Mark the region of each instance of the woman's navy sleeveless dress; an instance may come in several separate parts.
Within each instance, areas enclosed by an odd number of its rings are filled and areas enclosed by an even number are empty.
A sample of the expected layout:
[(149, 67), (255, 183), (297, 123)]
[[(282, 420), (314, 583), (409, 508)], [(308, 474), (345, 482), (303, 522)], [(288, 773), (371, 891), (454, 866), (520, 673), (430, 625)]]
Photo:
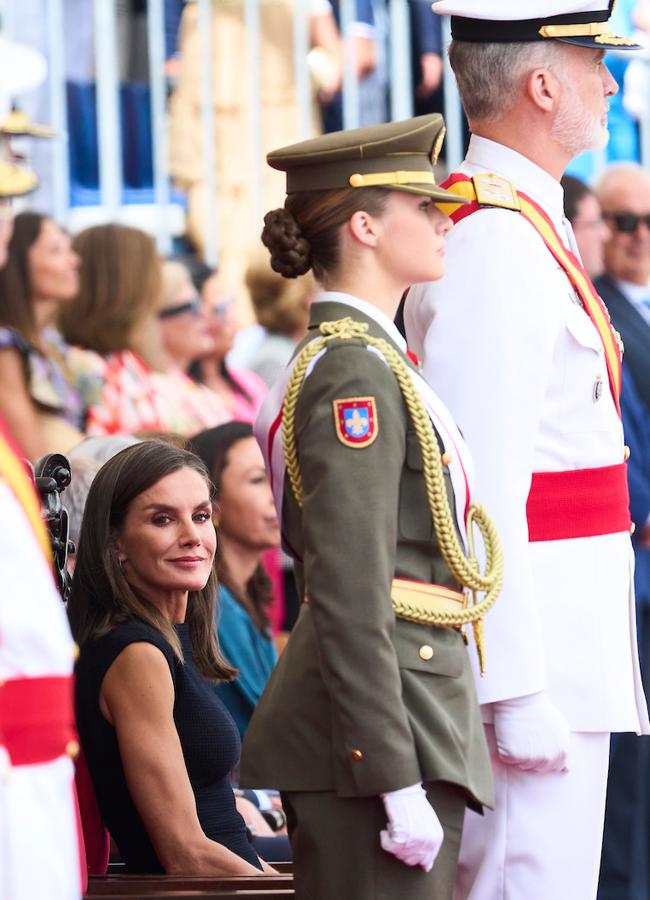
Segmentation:
[(247, 837), (244, 822), (236, 809), (229, 774), (238, 764), (240, 749), (239, 733), (229, 713), (214, 692), (212, 686), (199, 672), (194, 663), (186, 624), (175, 625), (185, 656), (184, 664), (177, 660), (169, 644), (157, 630), (142, 622), (134, 621), (116, 626), (108, 635), (85, 643), (82, 647), (76, 669), (76, 705), (78, 729), (103, 819), (118, 847), (129, 872), (163, 872), (162, 867), (128, 790), (115, 731), (101, 713), (99, 705), (100, 688), (106, 672), (123, 649), (133, 642), (150, 642), (162, 652), (168, 663), (175, 690), (174, 719), (195, 798), (199, 821), (205, 834), (255, 866), (262, 867)]

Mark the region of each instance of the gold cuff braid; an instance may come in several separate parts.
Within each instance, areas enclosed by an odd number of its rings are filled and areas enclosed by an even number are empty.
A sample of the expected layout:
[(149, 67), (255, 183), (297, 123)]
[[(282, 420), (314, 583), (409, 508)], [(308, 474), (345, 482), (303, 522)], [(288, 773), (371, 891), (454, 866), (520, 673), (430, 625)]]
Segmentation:
[[(484, 673), (483, 617), (495, 603), (503, 582), (503, 552), (495, 527), (484, 508), (473, 503), (468, 510), (467, 525), (470, 554), (468, 558), (458, 537), (446, 490), (440, 450), (431, 420), (412, 379), (410, 371), (398, 352), (387, 340), (369, 336), (368, 325), (346, 318), (337, 321), (321, 323), (319, 337), (310, 342), (299, 355), (288, 384), (282, 414), (282, 440), (287, 472), (296, 502), (301, 507), (304, 498), (295, 437), (295, 418), (298, 399), (309, 364), (333, 340), (359, 339), (380, 352), (396, 377), (415, 429), (423, 457), (425, 485), (436, 537), (441, 553), (455, 579), (473, 593), (474, 605), (460, 611), (437, 611), (404, 609), (397, 603), (393, 604), (396, 615), (412, 619), (417, 612), (418, 620), (431, 625), (457, 628), (472, 623), (482, 674)], [(473, 545), (473, 527), (475, 523), (484, 543), (486, 562), (485, 571), (481, 574)], [(478, 603), (475, 595), (485, 591), (485, 597)]]

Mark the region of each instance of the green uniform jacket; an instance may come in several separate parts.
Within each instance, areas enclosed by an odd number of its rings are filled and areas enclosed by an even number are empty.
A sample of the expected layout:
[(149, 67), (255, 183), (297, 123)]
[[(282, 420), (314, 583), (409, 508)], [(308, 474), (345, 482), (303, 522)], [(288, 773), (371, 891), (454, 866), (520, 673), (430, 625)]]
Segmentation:
[[(333, 791), (344, 798), (376, 795), (423, 781), (447, 780), (467, 789), (469, 803), (492, 804), (489, 760), (466, 647), (459, 631), (396, 620), (389, 596), (393, 576), (460, 589), (438, 551), (425, 492), (420, 448), (398, 384), (389, 366), (358, 339), (333, 341), (304, 383), (297, 406), (295, 428), (304, 499), (302, 510), (297, 506), (287, 479), (284, 492), (283, 531), (302, 562), (295, 564), (298, 588), (306, 598), (291, 636), (251, 720), (243, 746), (240, 776), (242, 786), (270, 786), (287, 791)], [(371, 396), (377, 404), (376, 440), (363, 448), (348, 448), (336, 435), (332, 401)], [(349, 317), (368, 324), (370, 335), (388, 340), (402, 352), (378, 323), (341, 302), (323, 301), (312, 306), (309, 340), (313, 339), (321, 322)], [(419, 655), (424, 645), (434, 649), (430, 660)], [(449, 501), (454, 510), (451, 482), (447, 474)]]

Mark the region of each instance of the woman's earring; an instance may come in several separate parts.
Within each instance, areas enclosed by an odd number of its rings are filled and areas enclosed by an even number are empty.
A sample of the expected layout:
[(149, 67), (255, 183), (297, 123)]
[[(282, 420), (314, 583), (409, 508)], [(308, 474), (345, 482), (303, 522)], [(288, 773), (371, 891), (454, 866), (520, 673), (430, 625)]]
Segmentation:
[(212, 522), (216, 530), (218, 528), (220, 524), (220, 520), (218, 516), (214, 515), (212, 519)]
[(118, 565), (120, 569), (121, 572), (124, 572), (124, 565), (126, 561), (126, 559), (120, 558), (118, 556)]

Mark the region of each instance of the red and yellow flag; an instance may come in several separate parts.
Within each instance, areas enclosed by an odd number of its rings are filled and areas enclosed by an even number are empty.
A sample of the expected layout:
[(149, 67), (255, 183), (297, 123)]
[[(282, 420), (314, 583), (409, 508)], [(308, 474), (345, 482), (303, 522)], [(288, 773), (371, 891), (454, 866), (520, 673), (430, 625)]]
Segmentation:
[[(563, 243), (547, 213), (533, 200), (521, 191), (515, 191), (519, 204), (519, 212), (536, 230), (555, 259), (565, 272), (599, 334), (604, 348), (611, 392), (620, 417), (620, 397), (622, 373), (622, 346), (619, 335), (612, 327), (608, 311), (579, 260)], [(470, 201), (466, 204), (439, 204), (439, 206), (455, 223), (485, 207), (479, 203), (472, 178), (456, 172), (441, 186)]]
[(49, 564), (52, 562), (52, 553), (46, 528), (41, 515), (40, 503), (33, 483), (20, 457), (20, 452), (0, 419), (0, 480), (5, 481), (14, 494), (23, 509), (38, 542)]

